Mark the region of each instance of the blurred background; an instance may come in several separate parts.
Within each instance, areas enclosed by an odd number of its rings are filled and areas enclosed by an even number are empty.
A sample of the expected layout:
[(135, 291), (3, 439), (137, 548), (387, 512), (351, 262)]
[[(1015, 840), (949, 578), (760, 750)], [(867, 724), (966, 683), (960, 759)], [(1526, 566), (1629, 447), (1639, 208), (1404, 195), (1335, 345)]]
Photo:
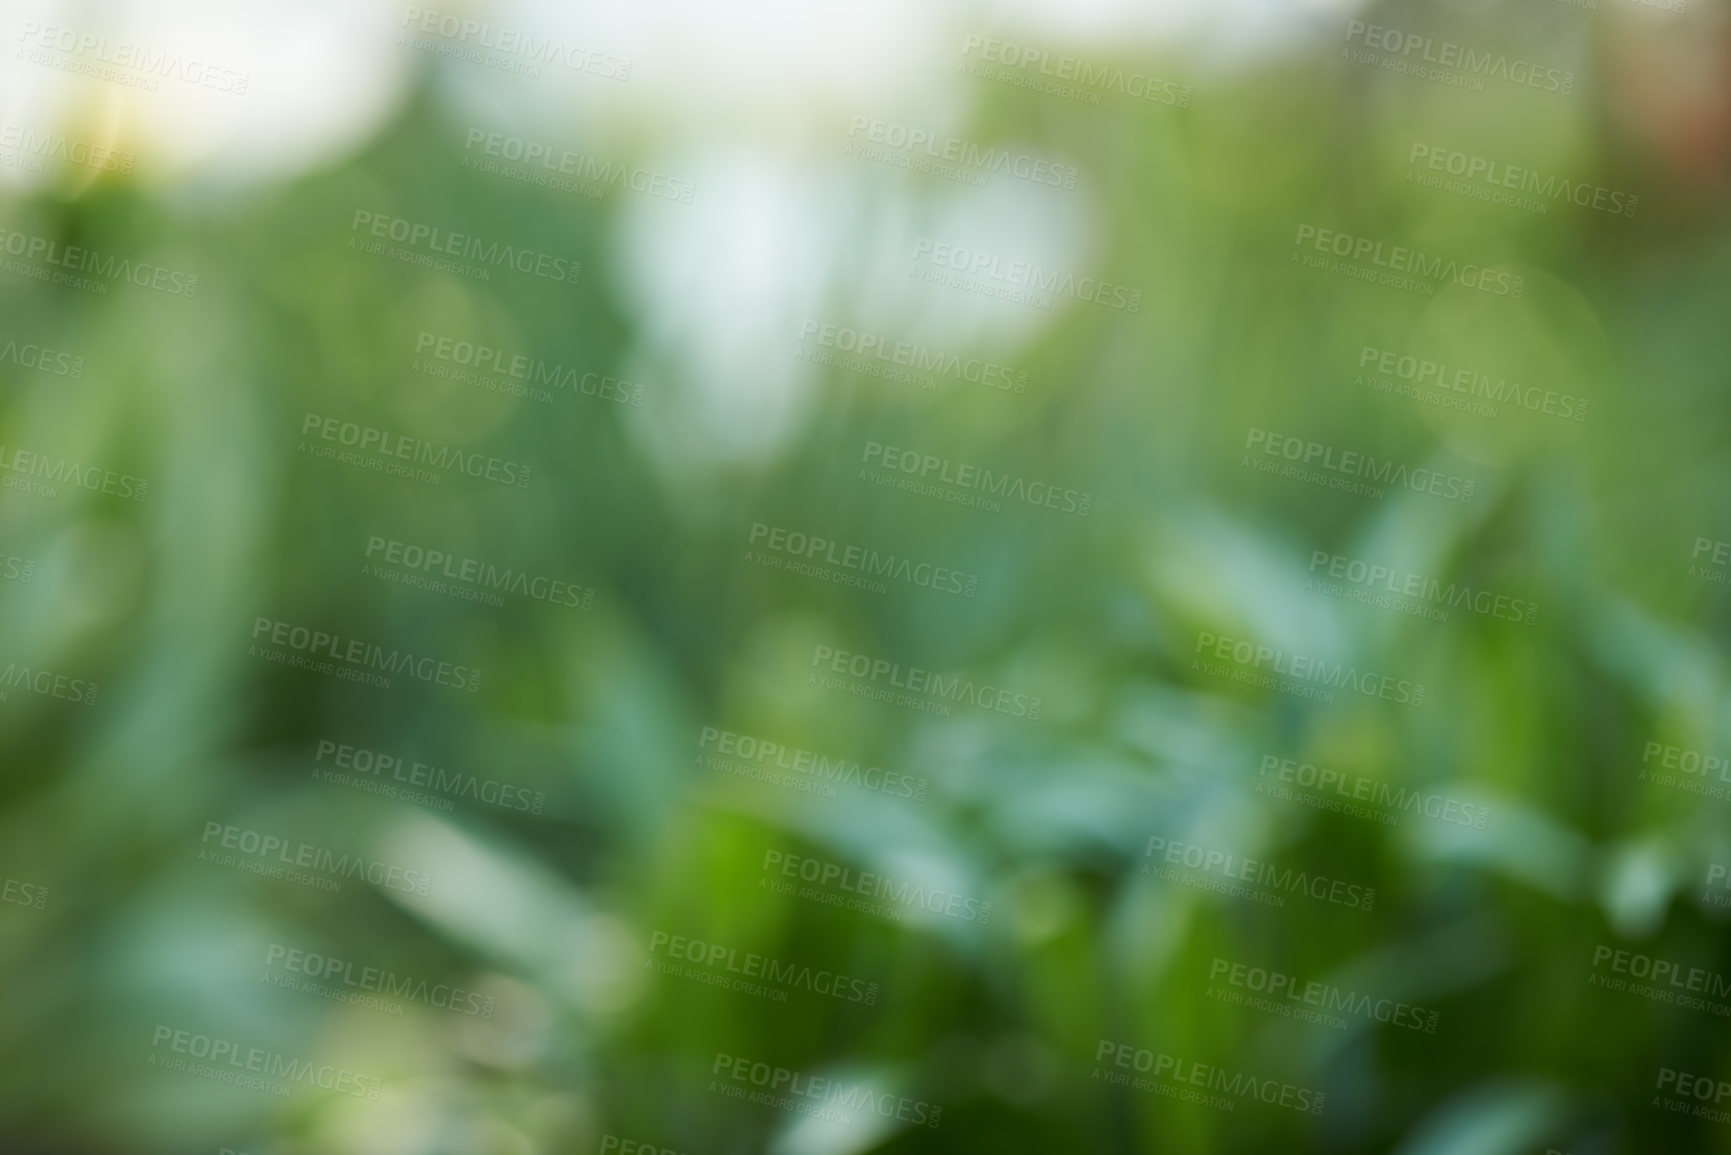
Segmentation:
[(9, 2), (0, 17), (0, 960), (0, 1133), (9, 1152), (369, 1155), (938, 1151), (1588, 1153), (1731, 1150), (1728, 685), (1731, 35), (1721, 2), (1608, 0), (678, 3)]

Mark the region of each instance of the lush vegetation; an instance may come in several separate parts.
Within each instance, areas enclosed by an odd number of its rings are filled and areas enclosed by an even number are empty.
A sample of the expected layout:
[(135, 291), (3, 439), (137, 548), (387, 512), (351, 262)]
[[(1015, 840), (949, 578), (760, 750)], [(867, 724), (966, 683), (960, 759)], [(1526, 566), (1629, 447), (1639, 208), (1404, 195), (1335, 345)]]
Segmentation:
[[(1097, 103), (974, 75), (954, 135), (953, 173), (851, 110), (807, 109), (800, 144), (717, 161), (650, 116), (612, 139), (520, 130), (660, 182), (549, 187), (477, 132), (462, 86), (506, 82), (429, 55), (408, 99), (362, 147), (315, 170), (237, 192), (162, 184), (58, 161), (1, 207), (0, 394), (3, 823), (4, 1131), (42, 1150), (453, 1155), (628, 1150), (618, 1137), (692, 1154), (757, 1151), (1583, 1152), (1731, 1150), (1717, 1093), (1726, 1065), (1727, 673), (1731, 506), (1722, 490), (1728, 244), (1717, 26), (1609, 0), (1596, 13), (1535, 1), (1512, 11), (1359, 14), (1437, 41), (1405, 54), (1335, 18), (1311, 47), (1228, 68), (1201, 51), (1070, 48), (1094, 64), (1176, 80), (1139, 101), (1102, 82)], [(1477, 91), (1392, 70), (1448, 43), (1506, 57)]]

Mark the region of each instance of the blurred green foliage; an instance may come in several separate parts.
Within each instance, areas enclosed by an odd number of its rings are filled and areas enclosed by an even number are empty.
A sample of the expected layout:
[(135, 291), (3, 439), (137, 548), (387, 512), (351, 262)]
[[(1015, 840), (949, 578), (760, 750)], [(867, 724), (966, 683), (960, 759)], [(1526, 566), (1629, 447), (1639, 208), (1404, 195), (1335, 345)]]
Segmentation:
[[(1180, 55), (1158, 65), (1197, 86), (1191, 107), (1077, 102), (983, 81), (967, 136), (1075, 163), (1097, 276), (1144, 292), (1135, 314), (1062, 300), (962, 349), (1028, 373), (1025, 395), (943, 377), (930, 389), (796, 360), (797, 321), (761, 357), (801, 391), (795, 434), (753, 456), (680, 441), (702, 386), (638, 295), (631, 233), (697, 210), (569, 195), (462, 168), (467, 122), (432, 77), (360, 153), (281, 186), (236, 197), (105, 180), (8, 201), (5, 227), (198, 273), (195, 300), (121, 286), (101, 295), (0, 274), (0, 334), (83, 355), (77, 380), (0, 363), (0, 443), (150, 478), (148, 499), (0, 492), (5, 553), (33, 562), (32, 579), (0, 582), (0, 660), (100, 683), (94, 706), (12, 688), (0, 704), (6, 783), (0, 874), (48, 889), (43, 908), (0, 908), (7, 985), (2, 1130), (33, 1150), (458, 1155), (598, 1151), (606, 1134), (696, 1153), (897, 1151), (1474, 1152), (1731, 1150), (1724, 1125), (1654, 1106), (1660, 1068), (1731, 1079), (1720, 1016), (1597, 986), (1599, 946), (1731, 973), (1723, 915), (1701, 882), (1731, 851), (1725, 802), (1642, 779), (1646, 743), (1725, 750), (1727, 591), (1691, 572), (1695, 541), (1731, 536), (1723, 479), (1726, 252), (1721, 166), (1689, 169), (1640, 119), (1638, 72), (1663, 65), (1622, 42), (1617, 21), (1538, 3), (1456, 15), (1450, 36), (1575, 67), (1574, 97), (1504, 86), (1474, 94), (1338, 59), (1339, 43), (1235, 74)], [(874, 292), (962, 293), (883, 280), (968, 192), (841, 155), (840, 131), (799, 161), (853, 191), (845, 246), (803, 315), (867, 328)], [(717, 1093), (719, 1053), (941, 1104), (937, 1129), (888, 1120), (831, 1129)], [(1086, 518), (1013, 502), (992, 513), (862, 482), (865, 443), (897, 445), (1091, 493)], [(880, 595), (750, 563), (755, 522), (924, 559), (981, 577), (971, 599), (897, 583)], [(583, 261), (576, 284), (499, 272), (482, 283), (356, 250), (355, 212), (377, 212)], [(482, 669), (474, 695), (402, 677), (382, 691), (250, 655), (260, 617)], [(377, 1101), (302, 1086), (281, 1097), (154, 1067), (162, 1025), (341, 1067), (380, 1081)], [(1633, 218), (1558, 202), (1532, 213), (1409, 182), (1416, 142), (1640, 194)], [(526, 489), (452, 475), (426, 486), (307, 453), (308, 413), (534, 466)], [(1534, 625), (1456, 609), (1441, 623), (1309, 589), (1318, 550), (1521, 597), (1541, 607)], [(1274, 432), (1474, 480), (1470, 503), (1397, 488), (1378, 500), (1248, 469), (1252, 431)], [(559, 389), (549, 404), (436, 377), (414, 366), (420, 333), (448, 335), (644, 386), (641, 406)], [(1196, 665), (1204, 633), (1423, 683), (1422, 707), (1339, 692), (1332, 703), (1235, 684)], [(813, 680), (821, 646), (1038, 695), (1038, 719), (958, 705), (947, 717), (828, 689)], [(335, 893), (200, 860), (216, 822), (432, 873), (426, 897), (350, 879)], [(1327, 1093), (1320, 1116), (1245, 1100), (1214, 1110), (1100, 1079), (1103, 1039)], [(1302, 225), (1483, 264), (1524, 280), (1520, 299), (1449, 285), (1412, 293), (1303, 266)], [(1583, 422), (1505, 404), (1487, 418), (1364, 385), (1363, 349), (1396, 351), (1589, 400)], [(377, 750), (546, 795), (539, 815), (459, 797), (448, 811), (318, 779), (320, 740)], [(366, 572), (378, 537), (594, 588), (590, 610), (517, 596), (494, 608)], [(794, 988), (784, 1002), (652, 970), (657, 931), (859, 978), (878, 987), (873, 1005)], [(709, 726), (928, 782), (923, 801), (847, 787), (831, 798), (718, 771), (701, 760)], [(1150, 837), (1193, 843), (1375, 891), (1370, 910), (1291, 893), (1275, 907), (1151, 875)], [(1434, 1034), (1349, 1015), (1342, 1030), (1214, 998), (1221, 959), (1435, 1010)], [(1484, 807), (1483, 830), (1408, 814), (1390, 826), (1272, 796), (1270, 755)], [(404, 999), (398, 1014), (274, 985), (273, 943), (481, 993), (488, 1019)], [(990, 919), (855, 912), (772, 889), (781, 852), (989, 901)], [(716, 255), (670, 225), (671, 257), (701, 282)]]

